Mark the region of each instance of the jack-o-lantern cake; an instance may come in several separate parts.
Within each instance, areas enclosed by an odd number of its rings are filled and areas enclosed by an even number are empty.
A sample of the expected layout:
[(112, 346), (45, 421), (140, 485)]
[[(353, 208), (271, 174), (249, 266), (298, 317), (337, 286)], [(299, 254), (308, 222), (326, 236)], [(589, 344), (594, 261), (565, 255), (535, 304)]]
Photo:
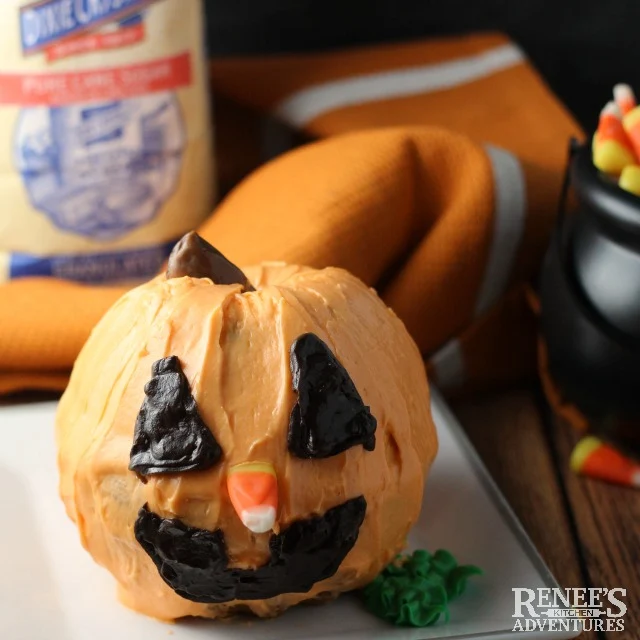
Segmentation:
[(161, 619), (195, 616), (218, 617), (244, 610), (268, 617), (305, 600), (326, 598), (366, 585), (397, 555), (419, 513), (425, 476), (437, 448), (422, 357), (402, 323), (367, 286), (344, 270), (267, 263), (241, 271), (195, 234), (187, 234), (172, 253), (166, 273), (124, 295), (97, 325), (77, 360), (57, 416), (61, 496), (88, 552), (117, 578), (121, 601), (135, 609)]

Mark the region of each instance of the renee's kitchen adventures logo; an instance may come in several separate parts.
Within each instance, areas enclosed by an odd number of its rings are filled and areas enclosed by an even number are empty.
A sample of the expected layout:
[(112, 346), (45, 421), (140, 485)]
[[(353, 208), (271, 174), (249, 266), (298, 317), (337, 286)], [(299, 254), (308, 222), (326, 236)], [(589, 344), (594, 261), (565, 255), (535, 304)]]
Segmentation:
[(536, 589), (522, 588), (513, 588), (514, 598), (514, 625), (512, 631), (571, 631), (575, 632), (586, 631), (596, 631), (605, 632), (624, 631), (624, 617), (627, 611), (625, 588), (618, 587), (610, 588), (540, 588)]

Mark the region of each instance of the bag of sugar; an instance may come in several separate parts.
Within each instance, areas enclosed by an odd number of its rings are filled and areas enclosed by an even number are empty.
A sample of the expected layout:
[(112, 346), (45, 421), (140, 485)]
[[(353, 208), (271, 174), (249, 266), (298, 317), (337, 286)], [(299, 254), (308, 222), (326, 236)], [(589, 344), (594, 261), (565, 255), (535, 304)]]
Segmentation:
[(148, 278), (159, 269), (176, 240), (185, 232), (196, 227), (211, 211), (215, 194), (211, 115), (206, 68), (203, 7), (199, 0), (1, 0), (0, 5), (0, 282), (26, 276), (50, 276), (95, 283), (134, 281)]

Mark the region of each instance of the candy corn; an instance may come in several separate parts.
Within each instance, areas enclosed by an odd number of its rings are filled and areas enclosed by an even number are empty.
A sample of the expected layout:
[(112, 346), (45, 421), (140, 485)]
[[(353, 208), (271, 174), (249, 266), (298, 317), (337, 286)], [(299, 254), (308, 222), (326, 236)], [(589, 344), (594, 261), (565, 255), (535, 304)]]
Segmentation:
[(640, 196), (640, 165), (628, 165), (623, 170), (619, 179), (619, 185), (621, 188), (634, 194)]
[(570, 458), (570, 466), (574, 472), (601, 479), (613, 483), (627, 486), (640, 487), (640, 466), (624, 456), (614, 449), (593, 436), (587, 436), (577, 444)]
[(625, 115), (623, 121), (623, 125), (629, 139), (634, 147), (636, 154), (640, 151), (640, 106), (634, 108)]
[(614, 101), (608, 102), (601, 113), (597, 130), (593, 137), (592, 144), (592, 157), (594, 165), (601, 171), (617, 178), (619, 187), (640, 197), (640, 107), (637, 103), (635, 95), (631, 87), (626, 84), (616, 84), (613, 89)]
[(245, 526), (254, 533), (264, 533), (272, 529), (275, 523), (278, 501), (277, 479), (275, 469), (269, 462), (248, 462), (232, 466), (228, 473), (227, 480), (227, 488), (232, 505)]
[(623, 116), (630, 112), (632, 109), (636, 107), (636, 99), (632, 88), (626, 84), (618, 84), (614, 86), (613, 91), (614, 100), (620, 111)]
[[(594, 137), (593, 146), (593, 162), (598, 169), (607, 173), (619, 175), (627, 164), (636, 164), (636, 156), (632, 145), (624, 130), (620, 115), (620, 110), (615, 102), (608, 102), (601, 113), (598, 128)], [(627, 117), (634, 113), (635, 109), (629, 113)]]

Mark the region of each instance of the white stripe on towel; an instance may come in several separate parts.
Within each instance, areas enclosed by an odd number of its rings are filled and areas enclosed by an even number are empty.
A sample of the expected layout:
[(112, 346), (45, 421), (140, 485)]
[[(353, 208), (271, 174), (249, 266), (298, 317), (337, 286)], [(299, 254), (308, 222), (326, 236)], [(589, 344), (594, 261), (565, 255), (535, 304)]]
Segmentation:
[(460, 342), (456, 339), (452, 339), (443, 346), (430, 358), (429, 362), (433, 369), (436, 379), (435, 381), (439, 388), (445, 391), (461, 386), (465, 380), (465, 368), (464, 357)]
[(317, 117), (329, 111), (339, 108), (362, 103), (439, 91), (471, 82), (515, 66), (524, 60), (524, 54), (515, 44), (506, 44), (480, 53), (444, 62), (355, 76), (320, 84), (303, 89), (287, 97), (275, 107), (272, 114), (293, 126), (301, 127)]
[(524, 175), (519, 161), (514, 155), (504, 150), (486, 144), (485, 149), (491, 162), (493, 171), (495, 200), (492, 238), (489, 250), (489, 254), (482, 282), (476, 301), (475, 316), (480, 316), (490, 308), (505, 292), (511, 271), (524, 233), (526, 212), (526, 188)]

